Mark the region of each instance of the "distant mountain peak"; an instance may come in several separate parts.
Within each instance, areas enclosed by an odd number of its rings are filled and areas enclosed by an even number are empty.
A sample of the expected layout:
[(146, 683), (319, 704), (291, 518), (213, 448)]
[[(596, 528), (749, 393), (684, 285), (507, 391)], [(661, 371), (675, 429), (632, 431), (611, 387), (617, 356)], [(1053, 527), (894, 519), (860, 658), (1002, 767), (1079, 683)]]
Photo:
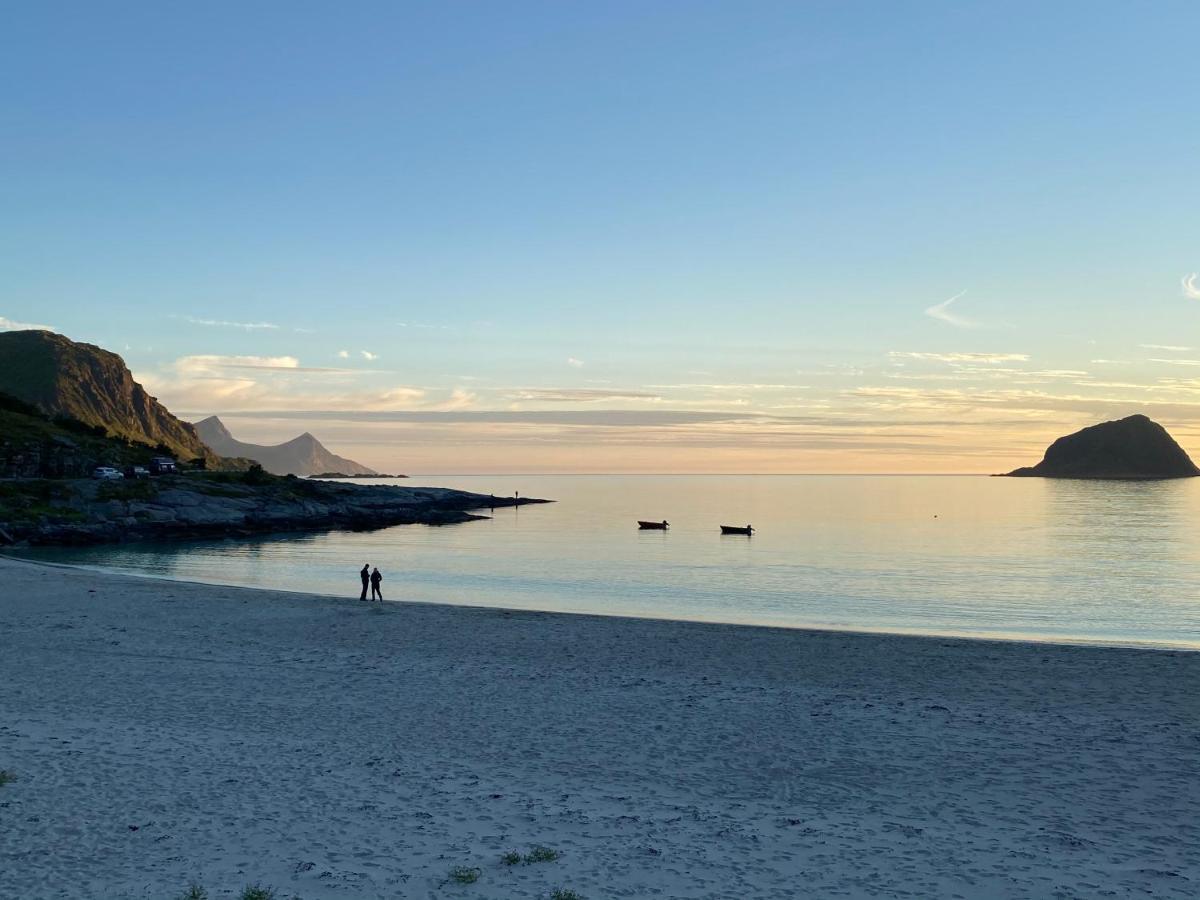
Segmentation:
[(214, 415), (193, 424), (198, 432), (203, 429), (213, 434), (218, 434), (232, 441), (232, 435), (224, 424), (218, 417)]
[(348, 475), (377, 475), (375, 471), (358, 463), (331, 453), (310, 431), (277, 445), (256, 445), (236, 440), (218, 417), (214, 415), (195, 423), (195, 428), (201, 439), (214, 451), (223, 455), (244, 457), (258, 462), (268, 472), (281, 475), (292, 474), (304, 476), (336, 472)]

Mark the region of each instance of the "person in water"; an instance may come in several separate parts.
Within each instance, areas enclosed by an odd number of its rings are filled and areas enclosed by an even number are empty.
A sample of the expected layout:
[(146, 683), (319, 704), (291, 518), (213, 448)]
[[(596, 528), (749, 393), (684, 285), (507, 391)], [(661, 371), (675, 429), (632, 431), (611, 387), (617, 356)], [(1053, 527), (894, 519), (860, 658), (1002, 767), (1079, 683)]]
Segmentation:
[(367, 592), (370, 579), (369, 564), (364, 564), (364, 565), (360, 572), (360, 575), (362, 587), (360, 598), (361, 601), (367, 601)]
[(383, 600), (381, 589), (382, 576), (377, 567), (372, 572), (370, 576), (372, 600), (378, 599), (381, 603)]

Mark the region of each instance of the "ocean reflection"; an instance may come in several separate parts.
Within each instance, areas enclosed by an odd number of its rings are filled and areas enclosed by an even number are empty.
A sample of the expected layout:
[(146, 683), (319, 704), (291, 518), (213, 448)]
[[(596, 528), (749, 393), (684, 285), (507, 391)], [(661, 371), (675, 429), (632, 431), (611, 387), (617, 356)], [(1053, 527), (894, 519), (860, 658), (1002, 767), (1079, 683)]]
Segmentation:
[[(391, 599), (798, 626), (1200, 647), (1200, 559), (1191, 536), (1200, 511), (1200, 479), (1160, 482), (1098, 482), (970, 477), (773, 476), (527, 476), (425, 477), (411, 482), (556, 499), (553, 505), (497, 510), (490, 520), (444, 527), (404, 526), (383, 530), (171, 544), (148, 544), (31, 553), (38, 557), (156, 576), (358, 597), (357, 571), (365, 563), (381, 567)], [(754, 524), (754, 537), (720, 536), (719, 524)], [(638, 518), (672, 521), (670, 532), (637, 531)]]

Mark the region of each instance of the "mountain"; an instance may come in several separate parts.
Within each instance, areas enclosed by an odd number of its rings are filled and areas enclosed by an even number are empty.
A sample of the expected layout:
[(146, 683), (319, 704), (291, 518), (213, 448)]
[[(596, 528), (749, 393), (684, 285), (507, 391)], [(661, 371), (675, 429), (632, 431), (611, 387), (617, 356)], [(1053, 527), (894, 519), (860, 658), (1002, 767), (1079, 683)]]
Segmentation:
[(1134, 415), (1123, 419), (1094, 425), (1054, 441), (1047, 450), (1043, 460), (1035, 466), (1016, 469), (1007, 475), (1018, 477), (1038, 477), (1094, 479), (1158, 479), (1200, 476), (1200, 471), (1185, 452), (1163, 427), (1143, 415)]
[(217, 416), (212, 416), (194, 424), (195, 430), (206, 445), (214, 451), (224, 456), (246, 457), (255, 460), (268, 472), (279, 475), (293, 474), (304, 476), (337, 472), (346, 475), (377, 475), (374, 471), (351, 460), (335, 455), (325, 448), (314, 436), (307, 432), (287, 442), (272, 446), (255, 445), (236, 440)]
[(31, 404), (48, 416), (74, 420), (104, 429), (118, 437), (154, 445), (162, 444), (180, 459), (204, 458), (208, 464), (219, 464), (219, 457), (203, 444), (193, 427), (177, 418), (135, 381), (119, 355), (90, 344), (76, 342), (50, 331), (29, 330), (0, 333), (0, 391)]

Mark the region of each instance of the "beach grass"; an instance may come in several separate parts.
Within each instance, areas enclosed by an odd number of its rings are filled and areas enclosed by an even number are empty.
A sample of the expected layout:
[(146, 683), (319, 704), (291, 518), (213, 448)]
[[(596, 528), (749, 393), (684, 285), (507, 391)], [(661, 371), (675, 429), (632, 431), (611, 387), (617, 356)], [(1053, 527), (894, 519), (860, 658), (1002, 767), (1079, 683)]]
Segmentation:
[(479, 880), (482, 874), (479, 868), (464, 866), (456, 866), (450, 870), (448, 874), (451, 881), (460, 884), (472, 884)]
[(511, 866), (516, 865), (521, 863), (523, 858), (520, 852), (513, 850), (504, 853), (501, 857), (501, 861), (504, 865)]
[(573, 890), (564, 888), (555, 888), (550, 894), (550, 900), (583, 900), (583, 896)]
[(4, 769), (6, 770), (0, 770), (0, 787), (4, 786), (17, 780), (15, 775), (12, 771)]
[(271, 888), (256, 884), (245, 887), (240, 896), (240, 900), (275, 900), (276, 896), (275, 891)]
[(541, 845), (537, 845), (532, 848), (530, 852), (523, 857), (523, 863), (530, 864), (555, 861), (561, 857), (561, 852)]
[(194, 882), (179, 896), (178, 900), (208, 900), (208, 892), (200, 885)]

